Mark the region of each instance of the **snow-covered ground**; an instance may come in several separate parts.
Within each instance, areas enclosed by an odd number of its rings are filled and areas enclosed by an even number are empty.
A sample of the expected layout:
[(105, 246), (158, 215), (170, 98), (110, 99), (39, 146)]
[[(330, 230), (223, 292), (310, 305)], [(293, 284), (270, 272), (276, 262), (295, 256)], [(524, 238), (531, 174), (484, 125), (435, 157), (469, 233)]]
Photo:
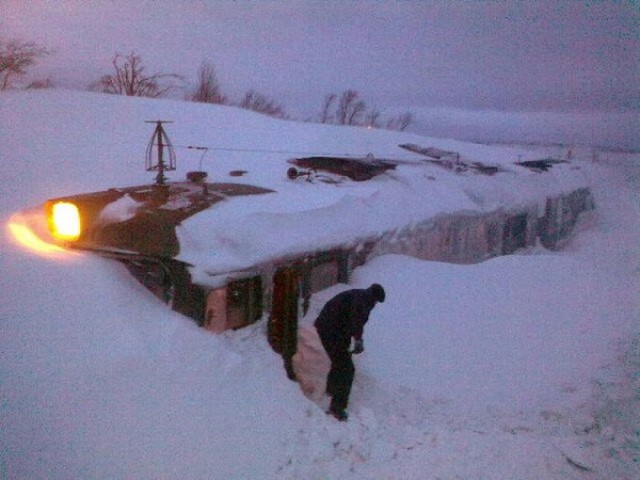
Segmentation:
[[(594, 190), (597, 210), (583, 217), (572, 240), (559, 252), (539, 248), (475, 265), (440, 264), (399, 256), (383, 256), (354, 271), (353, 285), (384, 284), (388, 300), (375, 309), (365, 331), (366, 352), (355, 358), (357, 370), (348, 423), (337, 423), (285, 377), (280, 358), (267, 345), (264, 322), (215, 337), (159, 303), (118, 264), (94, 256), (51, 249), (37, 253), (15, 240), (16, 212), (60, 195), (145, 183), (150, 177), (141, 167), (149, 128), (143, 121), (170, 117), (175, 123), (168, 131), (175, 144), (236, 147), (247, 151), (218, 151), (210, 162), (213, 172), (252, 166), (241, 181), (259, 184), (277, 180), (268, 165), (288, 154), (262, 153), (266, 169), (247, 164), (251, 149), (328, 153), (365, 152), (392, 137), (398, 143), (420, 139), (412, 135), (282, 122), (231, 108), (54, 91), (4, 94), (0, 97), (0, 179), (0, 218), (5, 232), (0, 241), (0, 342), (0, 478), (139, 478), (478, 479), (635, 479), (640, 477), (640, 201), (640, 159), (638, 155), (601, 153), (597, 164), (585, 157), (579, 166)], [(307, 201), (319, 208), (355, 198), (349, 189), (328, 199), (329, 190), (304, 187)], [(473, 144), (428, 140), (441, 148), (452, 149), (481, 160), (488, 150)], [(324, 302), (344, 285), (315, 294), (306, 322), (312, 321)], [(199, 153), (195, 155), (185, 169), (197, 167)]]

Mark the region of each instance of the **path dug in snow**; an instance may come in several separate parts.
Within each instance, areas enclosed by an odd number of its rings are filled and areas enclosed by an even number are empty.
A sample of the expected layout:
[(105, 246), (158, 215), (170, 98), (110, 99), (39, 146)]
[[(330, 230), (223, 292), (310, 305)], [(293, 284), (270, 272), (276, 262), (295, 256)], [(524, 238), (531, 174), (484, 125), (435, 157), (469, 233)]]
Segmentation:
[[(549, 479), (636, 479), (640, 473), (640, 407), (639, 390), (640, 354), (638, 350), (640, 249), (634, 238), (640, 238), (640, 206), (631, 201), (640, 189), (638, 184), (624, 185), (629, 172), (595, 167), (598, 210), (582, 220), (575, 238), (559, 253), (537, 248), (519, 255), (494, 259), (479, 265), (465, 266), (429, 263), (405, 257), (388, 256), (377, 259), (355, 272), (354, 283), (365, 286), (374, 281), (382, 281), (389, 292), (385, 304), (377, 306), (365, 331), (366, 352), (354, 358), (357, 370), (348, 425), (327, 423), (322, 413), (327, 398), (309, 407), (309, 425), (299, 430), (283, 477), (401, 479), (436, 478)], [(316, 295), (306, 322), (312, 322), (322, 305), (341, 288), (335, 287)]]

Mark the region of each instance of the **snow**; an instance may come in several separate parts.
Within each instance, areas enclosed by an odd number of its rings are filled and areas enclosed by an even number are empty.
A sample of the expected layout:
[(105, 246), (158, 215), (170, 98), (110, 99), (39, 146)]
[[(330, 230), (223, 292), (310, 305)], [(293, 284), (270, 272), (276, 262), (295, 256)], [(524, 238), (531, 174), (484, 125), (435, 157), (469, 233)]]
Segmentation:
[(128, 220), (134, 217), (141, 204), (135, 200), (128, 194), (115, 201), (107, 205), (100, 213), (96, 222), (105, 224), (121, 222)]
[[(414, 141), (428, 144), (433, 140), (405, 134), (325, 126), (321, 130), (348, 130), (356, 140), (342, 144), (341, 136), (336, 135), (336, 146), (318, 144), (316, 148), (353, 156), (370, 151), (383, 158), (401, 161), (397, 169), (366, 182), (345, 182), (337, 184), (291, 182), (284, 174), (288, 165), (283, 162), (283, 154), (260, 160), (272, 164), (254, 178), (261, 186), (278, 192), (255, 198), (234, 199), (186, 220), (177, 231), (181, 246), (180, 258), (193, 265), (201, 265), (204, 272), (195, 271), (196, 278), (206, 278), (206, 272), (238, 270), (294, 252), (303, 252), (319, 248), (329, 248), (350, 242), (355, 238), (366, 238), (430, 218), (442, 212), (477, 211), (482, 212), (495, 210), (506, 205), (510, 207), (540, 203), (546, 196), (569, 192), (585, 184), (583, 173), (565, 163), (555, 167), (554, 175), (544, 176), (513, 164), (520, 158), (539, 158), (540, 153), (524, 149), (488, 147), (440, 140), (441, 145), (460, 153), (461, 158), (501, 166), (505, 172), (497, 176), (473, 175), (457, 175), (440, 167), (425, 163), (422, 156), (401, 149), (397, 145)], [(292, 142), (300, 136), (290, 121), (277, 137)], [(258, 167), (248, 162), (243, 165), (252, 174)], [(361, 136), (367, 138), (366, 150), (359, 146)], [(224, 229), (212, 230), (209, 225), (225, 225)], [(315, 144), (312, 136), (309, 144)]]
[[(231, 108), (60, 91), (2, 93), (0, 103), (4, 121), (0, 127), (0, 217), (4, 232), (0, 244), (0, 340), (0, 478), (247, 478), (415, 479), (458, 478), (525, 479), (640, 479), (640, 356), (638, 335), (640, 323), (640, 156), (601, 152), (595, 164), (584, 151), (579, 171), (561, 165), (553, 179), (513, 167), (514, 159), (541, 158), (549, 152), (531, 147), (493, 147), (386, 132), (279, 121)], [(194, 217), (181, 227), (180, 237), (192, 259), (204, 259), (208, 267), (237, 266), (269, 256), (273, 250), (339, 241), (344, 230), (323, 225), (340, 215), (353, 230), (377, 231), (415, 218), (420, 213), (409, 201), (421, 197), (427, 214), (464, 209), (488, 211), (506, 202), (521, 203), (587, 183), (594, 189), (597, 210), (583, 217), (572, 240), (556, 253), (539, 247), (474, 265), (451, 265), (392, 255), (379, 257), (354, 272), (353, 285), (363, 287), (378, 281), (386, 287), (387, 301), (375, 308), (365, 331), (365, 352), (355, 358), (357, 369), (348, 423), (337, 423), (286, 378), (281, 360), (267, 344), (265, 320), (239, 331), (214, 336), (159, 303), (118, 264), (92, 255), (50, 248), (36, 252), (15, 239), (28, 210), (53, 197), (146, 183), (153, 178), (144, 169), (144, 148), (153, 128), (144, 120), (173, 119), (167, 131), (174, 144), (228, 148), (209, 152), (202, 162), (212, 175), (228, 182), (227, 171), (242, 169), (249, 173), (234, 180), (287, 193), (231, 199), (204, 217)], [(366, 182), (334, 185), (287, 181), (283, 161), (299, 152), (367, 155), (406, 160), (394, 173)], [(392, 147), (400, 143), (420, 143), (460, 152), (462, 157), (502, 165), (510, 171), (495, 177), (454, 177), (436, 167), (426, 173), (414, 164), (416, 155)], [(198, 167), (201, 151), (178, 150), (178, 176)], [(325, 301), (345, 286), (336, 286), (314, 295), (305, 323), (311, 322)], [(125, 218), (135, 206), (126, 196), (109, 214)], [(206, 224), (235, 220), (227, 231), (207, 237)], [(285, 238), (273, 233), (276, 227), (292, 233)], [(216, 255), (206, 254), (214, 241)]]

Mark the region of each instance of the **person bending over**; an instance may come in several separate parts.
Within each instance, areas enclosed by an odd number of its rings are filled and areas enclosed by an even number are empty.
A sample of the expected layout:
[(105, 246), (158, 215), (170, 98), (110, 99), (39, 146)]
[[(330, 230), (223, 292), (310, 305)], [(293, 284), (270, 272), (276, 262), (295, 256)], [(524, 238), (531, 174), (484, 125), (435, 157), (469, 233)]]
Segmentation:
[[(376, 304), (385, 300), (385, 291), (381, 285), (375, 283), (366, 289), (353, 289), (345, 291), (335, 296), (325, 304), (314, 324), (323, 346), (331, 361), (331, 368), (328, 375), (326, 390), (328, 395), (332, 397), (328, 413), (341, 421), (348, 419), (347, 408), (355, 371), (351, 355), (364, 352), (363, 335), (363, 329), (369, 318), (370, 313)], [(354, 341), (354, 349), (350, 350), (352, 337)]]

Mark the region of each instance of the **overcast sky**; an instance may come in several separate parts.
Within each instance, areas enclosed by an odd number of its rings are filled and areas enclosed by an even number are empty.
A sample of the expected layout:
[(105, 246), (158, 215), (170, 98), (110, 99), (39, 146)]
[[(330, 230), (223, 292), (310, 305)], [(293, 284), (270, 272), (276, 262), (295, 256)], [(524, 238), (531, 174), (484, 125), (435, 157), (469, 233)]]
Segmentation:
[(252, 88), (280, 102), (289, 113), (302, 116), (319, 111), (325, 94), (354, 88), (368, 104), (386, 112), (412, 111), (419, 114), (439, 111), (508, 112), (509, 116), (535, 111), (537, 116), (550, 112), (586, 116), (611, 115), (615, 118), (636, 119), (640, 108), (640, 2), (634, 1), (341, 1), (314, 1), (116, 0), (0, 0), (0, 31), (3, 36), (38, 42), (55, 52), (41, 63), (37, 73), (62, 86), (85, 86), (110, 70), (113, 53), (140, 53), (149, 71), (179, 73), (193, 81), (203, 59), (214, 64), (224, 93), (236, 99)]

